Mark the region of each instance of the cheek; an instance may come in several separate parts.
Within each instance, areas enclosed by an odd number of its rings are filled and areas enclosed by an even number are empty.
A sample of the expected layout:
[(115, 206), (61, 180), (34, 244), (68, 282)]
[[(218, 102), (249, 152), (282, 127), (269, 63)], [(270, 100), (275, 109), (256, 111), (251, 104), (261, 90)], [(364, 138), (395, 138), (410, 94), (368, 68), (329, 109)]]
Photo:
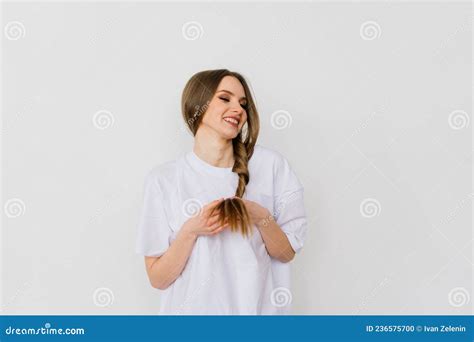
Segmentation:
[(203, 117), (202, 121), (206, 124), (211, 124), (215, 122), (217, 122), (221, 120), (223, 110), (217, 105), (210, 105), (207, 110)]
[(226, 105), (223, 101), (216, 99), (215, 99), (211, 101), (209, 105), (209, 109), (214, 112), (220, 112), (225, 110), (226, 106)]

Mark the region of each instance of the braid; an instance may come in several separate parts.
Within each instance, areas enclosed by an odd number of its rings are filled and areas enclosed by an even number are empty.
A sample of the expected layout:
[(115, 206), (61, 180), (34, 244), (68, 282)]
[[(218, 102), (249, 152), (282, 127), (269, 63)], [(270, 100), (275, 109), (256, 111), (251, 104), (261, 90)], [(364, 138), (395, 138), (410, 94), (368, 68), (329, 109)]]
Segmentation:
[(219, 212), (219, 220), (222, 224), (227, 218), (231, 231), (240, 231), (244, 236), (248, 236), (251, 232), (251, 220), (245, 205), (241, 198), (242, 198), (245, 192), (245, 188), (249, 181), (249, 175), (248, 166), (249, 154), (245, 143), (242, 142), (241, 137), (241, 133), (239, 133), (237, 137), (232, 140), (234, 155), (234, 165), (232, 171), (238, 174), (239, 179), (236, 191), (235, 198), (230, 198), (226, 199), (218, 205), (212, 209), (211, 216), (215, 209)]
[(259, 119), (258, 112), (249, 87), (245, 79), (241, 74), (224, 69), (218, 69), (216, 70), (206, 70), (193, 75), (186, 85), (182, 95), (181, 104), (183, 117), (193, 136), (195, 136), (209, 105), (218, 86), (222, 79), (226, 76), (231, 76), (237, 78), (243, 86), (247, 99), (246, 112), (247, 110), (246, 134), (243, 133), (243, 129), (232, 141), (234, 160), (232, 171), (238, 174), (238, 185), (235, 193), (235, 197), (226, 199), (213, 208), (211, 215), (216, 210), (219, 214), (219, 220), (222, 225), (226, 220), (232, 231), (239, 231), (246, 237), (251, 231), (251, 221), (245, 205), (242, 199), (245, 193), (246, 187), (250, 179), (248, 167), (249, 160), (251, 159), (259, 131)]
[(241, 199), (245, 191), (245, 188), (249, 181), (248, 160), (248, 155), (247, 150), (244, 144), (241, 140), (241, 132), (237, 137), (232, 140), (233, 144), (234, 158), (234, 165), (232, 171), (238, 174), (239, 178), (238, 184), (235, 195)]

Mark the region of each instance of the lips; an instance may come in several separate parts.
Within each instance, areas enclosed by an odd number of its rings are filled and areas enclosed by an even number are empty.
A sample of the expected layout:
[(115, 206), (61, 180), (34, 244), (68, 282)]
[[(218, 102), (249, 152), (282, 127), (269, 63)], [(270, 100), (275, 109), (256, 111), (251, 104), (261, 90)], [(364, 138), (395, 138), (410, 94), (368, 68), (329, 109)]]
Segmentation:
[(227, 123), (235, 127), (238, 127), (239, 121), (239, 119), (235, 117), (232, 117), (228, 116), (230, 117), (225, 117), (223, 120)]

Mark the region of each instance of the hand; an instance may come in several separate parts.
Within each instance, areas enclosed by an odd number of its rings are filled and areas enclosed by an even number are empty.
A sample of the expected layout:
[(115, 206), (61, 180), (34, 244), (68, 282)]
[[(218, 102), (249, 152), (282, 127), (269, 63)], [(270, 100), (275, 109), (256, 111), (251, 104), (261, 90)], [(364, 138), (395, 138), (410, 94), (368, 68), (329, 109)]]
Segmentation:
[(222, 226), (218, 220), (218, 210), (211, 216), (210, 215), (212, 209), (223, 201), (225, 199), (219, 199), (209, 203), (203, 207), (199, 214), (188, 219), (183, 225), (181, 230), (182, 232), (190, 235), (194, 238), (196, 238), (200, 235), (215, 235), (219, 233), (228, 227), (227, 219)]
[(265, 225), (265, 222), (272, 219), (272, 216), (269, 210), (256, 202), (244, 199), (242, 199), (245, 205), (250, 217), (251, 221), (258, 227), (262, 226), (260, 225)]

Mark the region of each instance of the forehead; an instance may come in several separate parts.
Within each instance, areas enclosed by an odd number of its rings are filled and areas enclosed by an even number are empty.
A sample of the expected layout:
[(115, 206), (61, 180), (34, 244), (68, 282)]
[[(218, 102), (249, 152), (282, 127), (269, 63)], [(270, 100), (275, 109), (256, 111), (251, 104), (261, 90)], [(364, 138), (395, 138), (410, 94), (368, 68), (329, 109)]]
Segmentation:
[(216, 91), (225, 90), (227, 90), (233, 93), (238, 97), (241, 98), (241, 97), (245, 97), (245, 92), (243, 87), (239, 80), (237, 78), (230, 76), (225, 76), (221, 81)]

